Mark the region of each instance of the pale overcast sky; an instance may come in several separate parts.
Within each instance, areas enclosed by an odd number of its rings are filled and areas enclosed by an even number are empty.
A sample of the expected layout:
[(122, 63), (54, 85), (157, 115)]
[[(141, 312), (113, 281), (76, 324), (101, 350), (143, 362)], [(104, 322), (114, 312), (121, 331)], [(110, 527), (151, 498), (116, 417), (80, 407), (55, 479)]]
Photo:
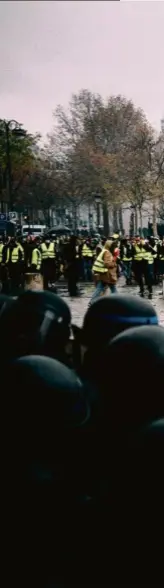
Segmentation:
[(159, 129), (160, 119), (164, 114), (164, 2), (141, 2), (79, 1), (54, 1), (0, 2), (0, 118), (14, 118), (21, 122), (30, 132), (41, 131), (44, 135), (52, 128), (52, 112), (58, 103), (67, 105), (72, 93), (84, 88), (100, 93), (105, 97), (111, 94), (123, 94), (144, 109), (150, 121)]

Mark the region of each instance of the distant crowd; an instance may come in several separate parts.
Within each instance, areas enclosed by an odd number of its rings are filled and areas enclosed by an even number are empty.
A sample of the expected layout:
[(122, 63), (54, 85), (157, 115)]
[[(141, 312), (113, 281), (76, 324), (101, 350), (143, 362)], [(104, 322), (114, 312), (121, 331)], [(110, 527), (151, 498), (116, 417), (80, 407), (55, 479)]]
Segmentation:
[(54, 286), (59, 279), (63, 277), (67, 280), (70, 297), (79, 296), (78, 287), (78, 281), (95, 282), (96, 286), (96, 292), (95, 296), (104, 294), (109, 286), (111, 292), (115, 292), (117, 281), (121, 273), (125, 276), (126, 285), (138, 284), (140, 294), (143, 298), (147, 286), (149, 298), (152, 298), (153, 285), (160, 283), (164, 274), (164, 240), (156, 239), (152, 237), (145, 240), (137, 236), (131, 239), (129, 237), (121, 238), (115, 233), (110, 239), (100, 238), (89, 238), (85, 239), (74, 236), (68, 237), (63, 236), (52, 239), (47, 235), (42, 238), (34, 238), (30, 235), (25, 239), (13, 237), (6, 239), (0, 238), (0, 275), (1, 289), (3, 293), (9, 293), (18, 292), (24, 288), (26, 280), (32, 274), (41, 274), (43, 278), (43, 288), (46, 290)]

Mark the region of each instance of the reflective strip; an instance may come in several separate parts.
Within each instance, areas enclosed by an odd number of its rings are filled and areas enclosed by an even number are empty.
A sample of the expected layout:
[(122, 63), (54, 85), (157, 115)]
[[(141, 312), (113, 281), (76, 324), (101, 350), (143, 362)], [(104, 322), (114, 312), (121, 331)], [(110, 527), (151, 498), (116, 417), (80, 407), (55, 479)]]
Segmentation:
[(158, 325), (158, 317), (154, 316), (150, 317), (144, 317), (137, 316), (133, 317), (129, 316), (113, 315), (107, 315), (109, 314), (105, 315), (101, 315), (103, 319), (104, 318), (110, 320), (111, 323), (117, 323), (145, 325), (147, 324)]
[(88, 246), (84, 245), (82, 249), (82, 256), (85, 257), (91, 258), (93, 257), (93, 253), (92, 251)]
[(144, 259), (147, 261), (149, 262), (147, 263), (153, 263), (154, 259), (154, 255), (153, 257), (152, 254), (147, 252), (146, 251)]

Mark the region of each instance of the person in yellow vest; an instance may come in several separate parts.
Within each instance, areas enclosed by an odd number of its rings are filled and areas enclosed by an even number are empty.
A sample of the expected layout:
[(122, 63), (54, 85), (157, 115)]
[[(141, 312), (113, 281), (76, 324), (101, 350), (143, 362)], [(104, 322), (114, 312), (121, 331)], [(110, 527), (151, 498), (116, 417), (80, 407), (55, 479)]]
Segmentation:
[(11, 293), (16, 294), (21, 284), (23, 267), (24, 258), (24, 254), (22, 250), (22, 248), (14, 236), (10, 240), (10, 241), (6, 247), (4, 247), (3, 253), (3, 257), (2, 262), (5, 264), (7, 271), (10, 284), (9, 289)]
[(93, 251), (89, 240), (86, 240), (83, 245), (82, 250), (83, 267), (84, 279), (86, 281), (92, 281), (92, 271), (93, 255)]
[(49, 288), (49, 283), (53, 284), (55, 282), (56, 276), (56, 269), (55, 260), (56, 258), (55, 243), (48, 238), (48, 235), (40, 246), (41, 255), (42, 259), (42, 270), (43, 278), (44, 290), (48, 290)]
[(90, 301), (90, 305), (100, 296), (105, 295), (108, 291), (109, 287), (112, 294), (117, 293), (116, 282), (117, 284), (117, 263), (113, 256), (111, 252), (112, 240), (107, 240), (102, 250), (99, 254), (93, 265), (92, 270), (94, 277), (96, 285), (95, 291), (94, 291)]
[(37, 238), (32, 241), (31, 247), (29, 251), (29, 253), (27, 265), (27, 273), (40, 273), (41, 271), (41, 261), (42, 263), (41, 252), (39, 246), (39, 242)]
[(137, 237), (135, 245), (133, 247), (134, 271), (136, 281), (140, 288), (140, 297), (144, 297), (145, 293), (144, 290), (146, 285), (148, 289), (149, 299), (152, 299), (153, 274), (154, 262), (154, 257), (155, 253), (149, 243), (144, 240), (143, 238)]

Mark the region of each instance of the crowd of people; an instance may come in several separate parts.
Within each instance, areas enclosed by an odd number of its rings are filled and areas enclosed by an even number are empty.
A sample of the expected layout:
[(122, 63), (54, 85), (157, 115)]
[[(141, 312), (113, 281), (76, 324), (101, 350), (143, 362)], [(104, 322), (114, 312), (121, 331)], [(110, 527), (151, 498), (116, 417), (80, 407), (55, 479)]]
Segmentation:
[(164, 272), (164, 240), (152, 238), (146, 239), (137, 236), (134, 238), (124, 237), (114, 234), (110, 239), (100, 238), (77, 238), (74, 234), (70, 237), (63, 237), (52, 240), (47, 236), (34, 238), (29, 234), (24, 241), (15, 237), (4, 239), (0, 236), (0, 275), (1, 289), (3, 293), (12, 293), (24, 287), (26, 276), (40, 272), (43, 276), (43, 285), (45, 290), (49, 289), (63, 276), (67, 280), (69, 296), (79, 296), (78, 281), (90, 282), (94, 281), (96, 285), (93, 300), (100, 295), (106, 293), (108, 288), (115, 294), (116, 286), (120, 273), (124, 273), (126, 285), (137, 283), (140, 295), (144, 298), (146, 286), (149, 298), (152, 299), (153, 285), (160, 283)]
[[(164, 480), (163, 473), (164, 449), (164, 330), (158, 323), (158, 316), (150, 301), (137, 296), (123, 295), (114, 292), (109, 296), (103, 296), (92, 302), (86, 313), (81, 328), (72, 323), (71, 312), (65, 301), (56, 294), (46, 291), (25, 291), (14, 297), (0, 294), (1, 378), (6, 393), (2, 397), (2, 429), (5, 441), (2, 463), (2, 500), (5, 522), (4, 527), (6, 556), (11, 574), (17, 585), (26, 585), (49, 588), (76, 586), (161, 586), (163, 582), (163, 560)], [(114, 251), (109, 256), (117, 257)]]

